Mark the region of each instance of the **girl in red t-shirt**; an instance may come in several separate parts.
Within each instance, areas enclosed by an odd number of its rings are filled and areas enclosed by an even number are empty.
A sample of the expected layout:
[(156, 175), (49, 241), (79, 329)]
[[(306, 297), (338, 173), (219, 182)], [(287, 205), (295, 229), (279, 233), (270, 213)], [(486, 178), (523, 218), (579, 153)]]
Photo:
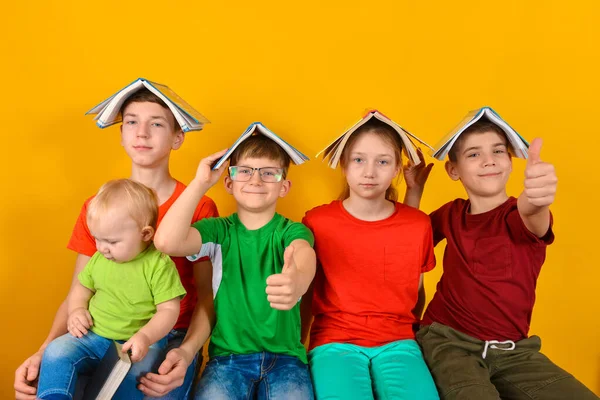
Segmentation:
[[(418, 323), (425, 301), (422, 274), (435, 266), (431, 226), (428, 216), (420, 211), (397, 202), (397, 193), (392, 183), (402, 169), (402, 140), (392, 127), (373, 117), (350, 136), (343, 150), (340, 161), (347, 183), (346, 187), (340, 199), (308, 211), (303, 221), (313, 232), (315, 237), (315, 248), (319, 263), (311, 294), (307, 293), (303, 302), (304, 315), (311, 311), (314, 318), (310, 333), (309, 359), (316, 397), (331, 399), (367, 399), (371, 398), (438, 399), (438, 394), (419, 347), (414, 339), (413, 325)], [(421, 173), (428, 173), (429, 168), (420, 169)]]

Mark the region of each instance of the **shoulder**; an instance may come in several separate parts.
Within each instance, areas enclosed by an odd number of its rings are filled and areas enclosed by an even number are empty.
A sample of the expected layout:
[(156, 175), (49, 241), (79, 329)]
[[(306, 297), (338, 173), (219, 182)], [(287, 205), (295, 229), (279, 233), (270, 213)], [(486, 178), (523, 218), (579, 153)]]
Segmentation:
[(305, 213), (303, 220), (304, 223), (309, 222), (318, 221), (324, 218), (329, 218), (327, 217), (335, 216), (339, 210), (340, 204), (340, 200), (335, 200), (330, 203), (318, 206), (313, 208)]

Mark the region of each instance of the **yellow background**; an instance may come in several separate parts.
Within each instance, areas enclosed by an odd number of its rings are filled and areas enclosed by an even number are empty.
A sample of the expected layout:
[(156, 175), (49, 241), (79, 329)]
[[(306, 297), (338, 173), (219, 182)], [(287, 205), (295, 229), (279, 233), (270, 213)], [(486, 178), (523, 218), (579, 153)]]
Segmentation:
[[(83, 201), (108, 179), (129, 176), (129, 161), (119, 145), (118, 127), (100, 130), (84, 112), (139, 75), (168, 85), (213, 121), (204, 131), (189, 134), (182, 149), (173, 154), (171, 168), (177, 178), (188, 183), (200, 158), (229, 145), (251, 121), (259, 120), (311, 156), (358, 119), (365, 108), (374, 106), (428, 142), (434, 142), (471, 109), (490, 104), (526, 138), (544, 137), (543, 159), (555, 163), (560, 181), (554, 211), (556, 236), (539, 280), (531, 333), (543, 336), (543, 352), (600, 394), (599, 288), (597, 189), (600, 183), (595, 152), (598, 147), (600, 3), (596, 1), (567, 2), (563, 1), (502, 1), (426, 2), (410, 1), (278, 2), (128, 1), (83, 2), (65, 1), (8, 2), (0, 26), (2, 138), (0, 216), (0, 307), (2, 318), (0, 333), (0, 399), (11, 398), (14, 369), (43, 342), (57, 308), (67, 292), (76, 255), (64, 248)], [(293, 190), (280, 204), (279, 211), (297, 220), (306, 210), (335, 198), (341, 186), (340, 173), (315, 160), (292, 170)], [(460, 184), (451, 182), (437, 162), (425, 193), (422, 210), (429, 211), (464, 193)], [(219, 185), (210, 192), (224, 215), (234, 210), (232, 200)], [(508, 192), (518, 196), (522, 187), (523, 161), (516, 160)], [(427, 275), (428, 298), (432, 295), (442, 267)], [(440, 265), (443, 245), (436, 250)]]

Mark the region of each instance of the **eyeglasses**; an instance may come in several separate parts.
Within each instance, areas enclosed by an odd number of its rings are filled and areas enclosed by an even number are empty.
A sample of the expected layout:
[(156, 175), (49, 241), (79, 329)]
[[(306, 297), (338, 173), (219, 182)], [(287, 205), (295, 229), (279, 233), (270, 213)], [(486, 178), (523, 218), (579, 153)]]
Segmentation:
[(259, 172), (259, 176), (262, 182), (269, 183), (273, 183), (280, 182), (283, 177), (283, 168), (268, 167), (256, 168), (249, 167), (243, 166), (229, 166), (229, 175), (233, 181), (242, 182), (246, 182), (250, 180), (254, 174), (255, 170)]

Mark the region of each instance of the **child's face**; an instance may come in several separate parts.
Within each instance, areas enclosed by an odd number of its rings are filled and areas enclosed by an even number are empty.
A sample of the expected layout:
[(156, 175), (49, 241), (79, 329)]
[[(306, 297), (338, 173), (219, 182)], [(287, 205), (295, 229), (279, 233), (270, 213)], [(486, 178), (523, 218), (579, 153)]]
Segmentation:
[(123, 111), (123, 122), (121, 128), (121, 142), (133, 164), (145, 167), (153, 167), (168, 163), (171, 150), (179, 148), (183, 142), (184, 134), (179, 130), (175, 131), (176, 123), (171, 112), (158, 104), (150, 102), (132, 102)]
[(512, 170), (512, 160), (507, 148), (506, 138), (502, 135), (492, 131), (472, 134), (463, 141), (457, 154), (456, 162), (446, 162), (446, 169), (450, 177), (454, 180), (461, 180), (469, 196), (491, 197), (496, 195), (505, 193), (507, 181)]
[[(274, 211), (278, 198), (286, 196), (292, 183), (288, 180), (284, 179), (278, 182), (263, 182), (260, 177), (259, 171), (255, 170), (249, 180), (245, 182), (235, 181), (229, 176), (225, 176), (225, 187), (228, 192), (233, 195), (239, 207), (245, 210), (257, 213), (269, 210)], [(275, 168), (282, 168), (279, 162), (265, 158), (242, 158), (237, 161), (237, 166), (256, 168), (270, 167)]]
[(350, 189), (350, 196), (356, 196), (367, 199), (375, 199), (384, 197), (386, 191), (398, 173), (400, 169), (394, 153), (394, 149), (384, 140), (376, 134), (367, 132), (359, 137), (355, 142), (349, 154), (344, 170), (345, 176)]
[(91, 233), (95, 240), (97, 249), (105, 258), (120, 263), (130, 261), (145, 249), (151, 237), (148, 233), (143, 231), (125, 209), (116, 207), (111, 207), (100, 215), (89, 221), (88, 225)]

